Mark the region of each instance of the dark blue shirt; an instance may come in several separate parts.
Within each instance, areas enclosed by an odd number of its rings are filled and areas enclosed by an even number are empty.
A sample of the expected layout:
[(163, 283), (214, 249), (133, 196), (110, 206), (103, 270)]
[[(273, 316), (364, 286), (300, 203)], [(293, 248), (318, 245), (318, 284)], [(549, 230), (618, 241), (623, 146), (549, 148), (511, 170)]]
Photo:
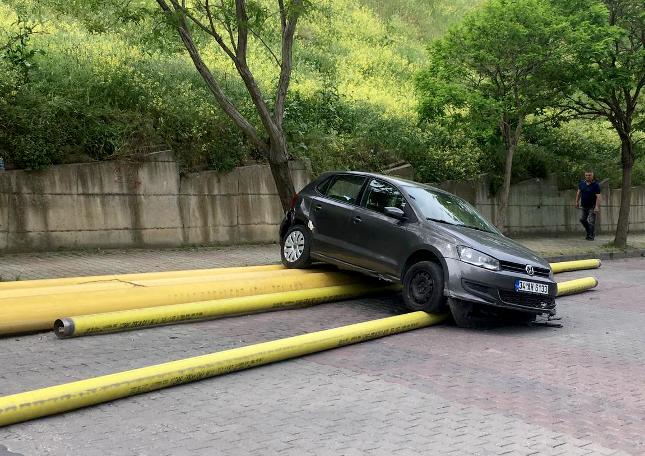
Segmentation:
[(601, 188), (598, 182), (594, 180), (591, 184), (587, 184), (586, 180), (582, 180), (579, 184), (579, 188), (581, 196), (581, 206), (587, 209), (591, 209), (595, 208), (597, 195), (601, 193)]

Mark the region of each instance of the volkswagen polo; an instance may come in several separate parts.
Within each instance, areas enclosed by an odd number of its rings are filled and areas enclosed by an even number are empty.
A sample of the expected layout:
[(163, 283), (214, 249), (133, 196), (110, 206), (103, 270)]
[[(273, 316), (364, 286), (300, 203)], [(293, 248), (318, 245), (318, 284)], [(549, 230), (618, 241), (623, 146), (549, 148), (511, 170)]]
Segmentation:
[(315, 260), (356, 271), (388, 281), (401, 283), (404, 303), (409, 309), (438, 312), (449, 306), (457, 323), (466, 326), (481, 314), (499, 311), (529, 320), (540, 314), (554, 315), (557, 290), (549, 264), (530, 250), (505, 236), (463, 199), (445, 191), (424, 184), (377, 174), (358, 172), (332, 172), (323, 174), (296, 194), (280, 228), (282, 263), (289, 268), (304, 268)]

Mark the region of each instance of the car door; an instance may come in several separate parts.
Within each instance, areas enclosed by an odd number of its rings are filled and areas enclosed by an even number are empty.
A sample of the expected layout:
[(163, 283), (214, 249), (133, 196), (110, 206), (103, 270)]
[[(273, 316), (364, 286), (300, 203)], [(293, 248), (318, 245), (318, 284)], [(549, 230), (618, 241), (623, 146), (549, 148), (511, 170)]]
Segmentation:
[[(349, 240), (351, 244), (349, 248), (352, 263), (376, 272), (398, 276), (400, 263), (404, 262), (414, 235), (405, 228), (416, 219), (413, 212), (402, 194), (394, 185), (378, 179), (371, 179), (367, 185), (362, 195), (360, 207), (356, 209), (355, 213), (350, 219)], [(396, 207), (404, 211), (408, 220), (401, 220), (384, 214), (386, 207)]]
[(311, 200), (310, 219), (313, 227), (312, 232), (312, 252), (322, 254), (343, 261), (348, 259), (349, 244), (347, 236), (351, 217), (358, 205), (361, 192), (366, 180), (364, 176), (345, 174), (340, 174), (333, 177), (316, 191)]

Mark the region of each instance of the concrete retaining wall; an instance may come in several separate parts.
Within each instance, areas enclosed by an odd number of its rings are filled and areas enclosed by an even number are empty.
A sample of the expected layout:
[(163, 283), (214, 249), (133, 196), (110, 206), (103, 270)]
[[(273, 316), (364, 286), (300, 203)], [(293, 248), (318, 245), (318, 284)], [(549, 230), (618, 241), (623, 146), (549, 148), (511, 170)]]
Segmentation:
[[(62, 248), (173, 246), (196, 244), (222, 244), (272, 242), (277, 239), (277, 227), (283, 214), (269, 166), (254, 165), (237, 168), (228, 173), (202, 172), (180, 177), (177, 165), (169, 152), (157, 153), (145, 162), (107, 162), (56, 166), (43, 171), (0, 171), (0, 251), (48, 250)], [(307, 162), (291, 162), (292, 174), (298, 190), (311, 179)]]
[[(514, 235), (548, 233), (563, 233), (580, 232), (582, 228), (579, 222), (579, 210), (574, 207), (576, 190), (558, 190), (557, 182), (553, 179), (531, 179), (511, 186), (507, 218), (509, 225), (509, 232)], [(490, 181), (488, 175), (483, 175), (478, 178), (467, 181), (449, 181), (436, 185), (464, 198), (476, 206), (489, 220), (494, 221), (497, 208), (499, 204), (499, 197), (490, 194)], [(602, 198), (601, 210), (597, 221), (600, 232), (611, 232), (615, 230), (620, 206), (620, 189), (610, 189), (608, 180), (602, 184)], [(630, 231), (645, 231), (645, 186), (632, 187), (630, 218)]]
[[(203, 244), (230, 244), (271, 242), (277, 240), (277, 227), (282, 217), (282, 211), (269, 166), (254, 165), (237, 168), (227, 173), (209, 171), (180, 176), (177, 165), (169, 152), (155, 154), (144, 162), (106, 162), (56, 166), (43, 171), (0, 171), (0, 252), (42, 250), (69, 248), (172, 246)], [(535, 179), (512, 185), (508, 216), (511, 235), (579, 232), (578, 211), (574, 208), (575, 190), (559, 191), (555, 181)], [(488, 175), (469, 181), (450, 181), (437, 185), (470, 200), (488, 219), (493, 220), (499, 197), (491, 196)], [(617, 222), (620, 199), (620, 189), (612, 189), (604, 181), (602, 210), (599, 217), (600, 231), (613, 231)], [(630, 231), (645, 231), (645, 186), (633, 187)], [(291, 166), (296, 188), (301, 189), (312, 178), (307, 162), (293, 161)]]

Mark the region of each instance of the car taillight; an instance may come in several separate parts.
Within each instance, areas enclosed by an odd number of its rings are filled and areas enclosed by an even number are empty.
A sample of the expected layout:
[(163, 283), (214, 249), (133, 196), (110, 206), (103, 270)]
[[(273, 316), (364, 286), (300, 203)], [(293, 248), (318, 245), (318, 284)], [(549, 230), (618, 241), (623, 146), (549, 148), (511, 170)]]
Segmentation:
[(290, 206), (290, 209), (294, 209), (296, 205), (297, 200), (299, 196), (296, 192), (292, 198)]

